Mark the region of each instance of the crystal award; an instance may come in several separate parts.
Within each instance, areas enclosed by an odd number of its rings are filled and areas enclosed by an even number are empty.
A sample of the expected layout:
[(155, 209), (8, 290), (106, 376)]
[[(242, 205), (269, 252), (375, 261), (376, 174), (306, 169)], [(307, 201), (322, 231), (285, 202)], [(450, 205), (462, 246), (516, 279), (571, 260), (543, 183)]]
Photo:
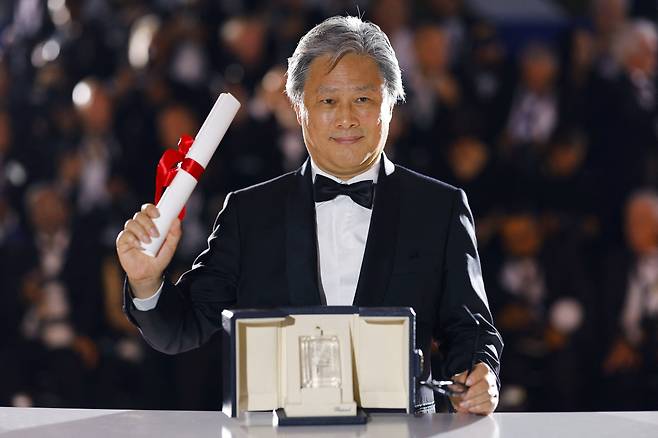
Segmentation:
[(301, 388), (310, 388), (341, 387), (340, 345), (338, 336), (321, 336), (300, 336), (300, 361), (302, 378), (301, 383)]

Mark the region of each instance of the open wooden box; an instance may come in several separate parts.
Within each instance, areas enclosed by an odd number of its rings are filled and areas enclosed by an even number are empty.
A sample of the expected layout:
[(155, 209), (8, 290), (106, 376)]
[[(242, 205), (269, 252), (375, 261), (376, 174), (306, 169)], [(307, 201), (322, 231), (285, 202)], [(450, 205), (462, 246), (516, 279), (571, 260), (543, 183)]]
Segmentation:
[(356, 423), (365, 421), (364, 409), (388, 410), (413, 412), (417, 376), (420, 370), (420, 353), (415, 350), (415, 312), (410, 308), (362, 308), (346, 306), (287, 308), (267, 310), (225, 310), (222, 315), (225, 334), (224, 351), (228, 363), (224, 371), (224, 414), (235, 417), (246, 411), (276, 411), (280, 424)]

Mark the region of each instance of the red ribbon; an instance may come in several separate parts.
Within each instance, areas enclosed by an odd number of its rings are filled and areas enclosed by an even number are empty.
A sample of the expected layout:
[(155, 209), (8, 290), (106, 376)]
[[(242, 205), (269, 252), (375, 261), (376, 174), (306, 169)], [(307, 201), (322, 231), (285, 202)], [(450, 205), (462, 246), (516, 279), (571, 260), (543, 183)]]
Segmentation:
[[(198, 181), (205, 169), (196, 161), (186, 156), (195, 139), (188, 135), (182, 135), (179, 140), (177, 149), (166, 149), (158, 163), (156, 171), (155, 196), (155, 203), (158, 203), (165, 189), (171, 184), (179, 169), (186, 171)], [(178, 217), (182, 220), (185, 216), (185, 208), (184, 206)]]

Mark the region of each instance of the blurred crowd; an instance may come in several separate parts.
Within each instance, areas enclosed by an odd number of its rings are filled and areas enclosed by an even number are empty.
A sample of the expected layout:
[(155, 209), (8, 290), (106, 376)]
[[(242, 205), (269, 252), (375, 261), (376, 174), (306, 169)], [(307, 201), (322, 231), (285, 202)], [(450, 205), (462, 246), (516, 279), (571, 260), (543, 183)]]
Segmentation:
[(153, 201), (156, 164), (165, 148), (173, 148), (182, 134), (194, 135), (218, 94), (227, 90), (244, 104), (189, 202), (182, 241), (168, 274), (175, 280), (201, 250), (226, 193), (295, 169), (307, 158), (300, 130), (283, 90), (287, 60), (304, 32), (333, 14), (360, 14), (379, 25), (388, 35), (400, 61), (408, 99), (395, 110), (386, 151), (393, 161), (465, 189), (474, 213), (487, 292), (494, 318), (505, 340), (500, 410), (583, 410), (658, 409), (658, 148), (656, 3), (649, 0), (561, 1), (567, 19), (547, 34), (510, 42), (503, 27), (482, 18), (462, 0), (371, 0), (366, 2), (305, 0), (17, 0), (0, 3), (0, 373), (0, 405), (110, 408), (217, 409), (220, 404), (222, 358), (219, 338), (197, 351), (169, 358), (150, 349), (121, 312), (123, 277), (113, 244), (124, 223), (144, 203)]

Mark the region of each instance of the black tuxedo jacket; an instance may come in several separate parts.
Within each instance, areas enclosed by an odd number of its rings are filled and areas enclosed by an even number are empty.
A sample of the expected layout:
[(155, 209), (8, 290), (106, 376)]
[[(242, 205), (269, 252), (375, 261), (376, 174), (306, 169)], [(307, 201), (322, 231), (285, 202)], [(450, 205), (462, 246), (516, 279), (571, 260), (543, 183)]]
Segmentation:
[[(476, 327), (462, 307), (465, 303), (472, 312), (483, 315), (476, 360), (486, 362), (497, 375), (503, 343), (498, 331), (494, 328), (483, 285), (472, 217), (464, 191), (398, 166), (387, 177), (383, 159), (376, 187), (371, 222), (354, 302), (354, 306), (411, 306), (417, 314), (417, 347), (422, 349), (425, 357), (424, 374), (430, 374), (430, 349), (432, 337), (439, 341), (444, 359), (440, 367), (444, 378), (469, 368)], [(149, 311), (139, 311), (133, 305), (129, 289), (125, 288), (124, 309), (131, 321), (139, 327), (147, 341), (157, 350), (172, 354), (199, 347), (221, 328), (221, 311), (226, 308), (257, 308), (322, 305), (322, 296), (319, 287), (315, 209), (309, 160), (297, 171), (229, 195), (216, 221), (206, 249), (176, 284), (165, 281), (157, 306)], [(431, 393), (419, 391), (418, 406), (433, 400)]]

